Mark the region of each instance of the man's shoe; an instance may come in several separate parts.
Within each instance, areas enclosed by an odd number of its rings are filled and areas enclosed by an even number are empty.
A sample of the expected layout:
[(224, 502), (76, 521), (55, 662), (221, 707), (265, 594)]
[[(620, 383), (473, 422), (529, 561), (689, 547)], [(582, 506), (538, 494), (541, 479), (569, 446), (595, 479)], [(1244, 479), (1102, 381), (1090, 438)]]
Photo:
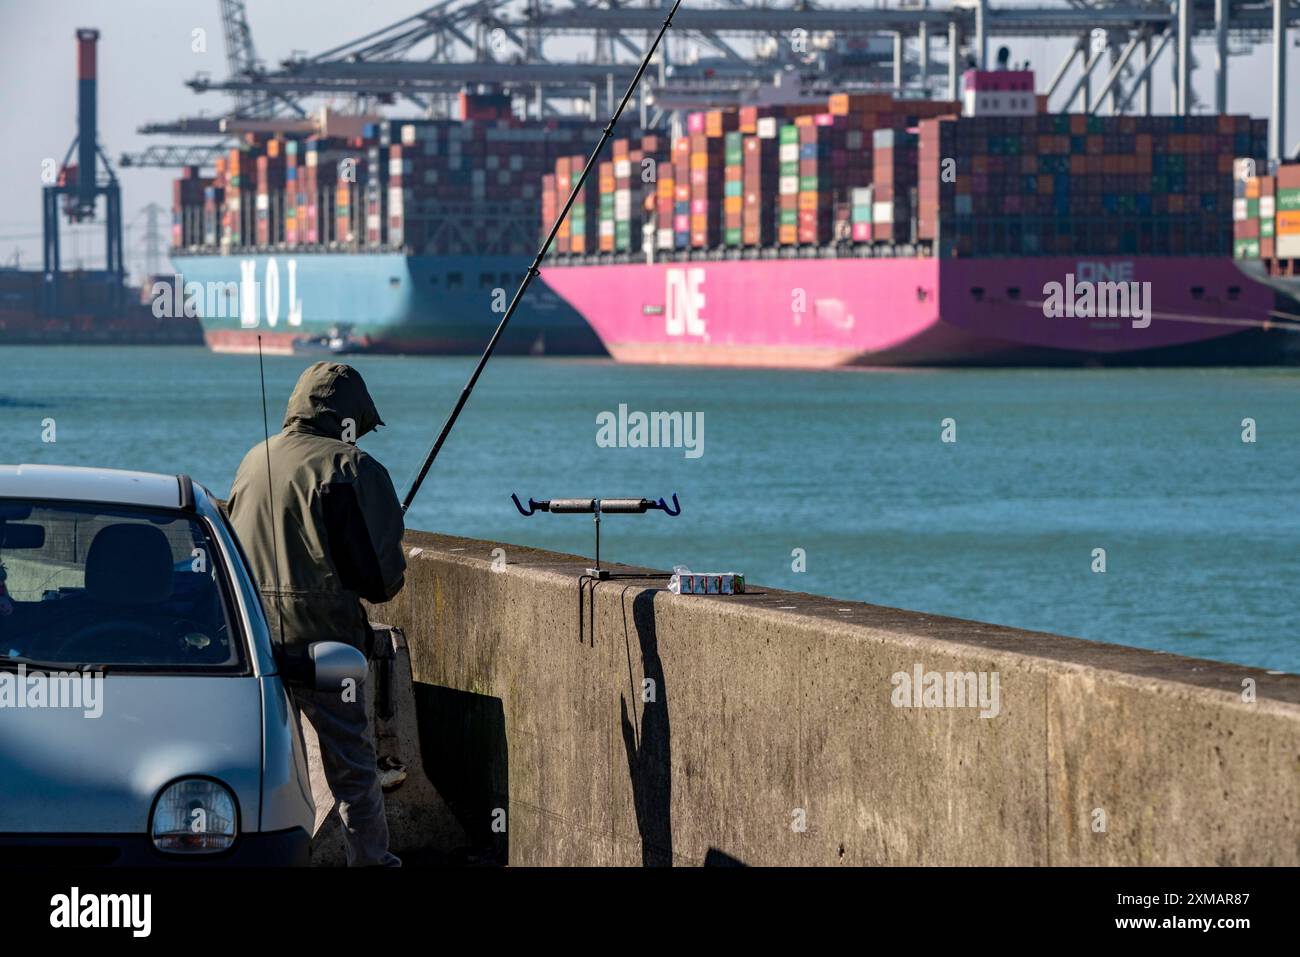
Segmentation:
[(389, 792), (399, 787), (407, 778), (407, 767), (391, 755), (384, 755), (379, 757), (377, 764), (377, 768), (381, 789), (385, 792)]

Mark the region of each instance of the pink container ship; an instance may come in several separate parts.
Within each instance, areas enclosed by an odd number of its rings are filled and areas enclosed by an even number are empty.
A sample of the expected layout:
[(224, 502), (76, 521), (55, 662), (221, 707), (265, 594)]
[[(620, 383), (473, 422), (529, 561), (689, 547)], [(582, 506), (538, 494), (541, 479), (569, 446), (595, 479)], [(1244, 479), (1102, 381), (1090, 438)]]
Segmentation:
[[(846, 257), (829, 259), (697, 261), (644, 264), (558, 265), (541, 271), (546, 284), (585, 317), (614, 359), (622, 362), (817, 368), (858, 365), (993, 364), (1167, 360), (1230, 361), (1258, 351), (1257, 337), (1246, 331), (1266, 323), (1275, 298), (1269, 289), (1242, 276), (1228, 257), (1180, 257), (968, 259)], [(1092, 289), (1090, 308), (1067, 309), (1064, 300), (1086, 307), (1087, 283)], [(1060, 309), (1052, 299), (1053, 284), (1060, 285)]]
[[(613, 357), (623, 362), (818, 368), (859, 365), (1227, 363), (1268, 361), (1285, 337), (1267, 332), (1276, 292), (1246, 277), (1233, 265), (1234, 159), (1265, 155), (1267, 124), (1246, 116), (1107, 116), (1047, 113), (1029, 71), (968, 71), (962, 102), (901, 100), (882, 93), (836, 94), (823, 101), (691, 113), (675, 136), (617, 141), (557, 228), (555, 253), (541, 269), (545, 284), (584, 317)], [(542, 185), (545, 230), (562, 209), (583, 157), (559, 160)]]

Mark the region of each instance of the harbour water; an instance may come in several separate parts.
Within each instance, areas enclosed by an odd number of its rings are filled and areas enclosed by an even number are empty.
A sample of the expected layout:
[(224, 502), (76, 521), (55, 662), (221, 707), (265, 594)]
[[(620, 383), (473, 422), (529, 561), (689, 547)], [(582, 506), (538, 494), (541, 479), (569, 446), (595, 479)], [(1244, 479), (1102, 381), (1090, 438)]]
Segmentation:
[[(587, 554), (594, 540), (589, 516), (517, 514), (509, 497), (680, 496), (681, 517), (609, 515), (601, 527), (603, 558), (660, 567), (742, 572), (755, 583), (1299, 673), (1300, 649), (1291, 594), (1300, 573), (1300, 369), (991, 370), (796, 372), (620, 366), (607, 361), (501, 358), (490, 365), (407, 519), (411, 527)], [(198, 348), (25, 347), (0, 350), (0, 460), (182, 471), (224, 496), (243, 453), (263, 436), (257, 357), (217, 356)], [(360, 443), (386, 463), (401, 494), (473, 365), (470, 359), (355, 357), (389, 426)], [(634, 412), (677, 412), (703, 427), (689, 447), (639, 448), (620, 443), (619, 408), (634, 426)], [(266, 357), (271, 429), (277, 428), (290, 387), (309, 358)]]

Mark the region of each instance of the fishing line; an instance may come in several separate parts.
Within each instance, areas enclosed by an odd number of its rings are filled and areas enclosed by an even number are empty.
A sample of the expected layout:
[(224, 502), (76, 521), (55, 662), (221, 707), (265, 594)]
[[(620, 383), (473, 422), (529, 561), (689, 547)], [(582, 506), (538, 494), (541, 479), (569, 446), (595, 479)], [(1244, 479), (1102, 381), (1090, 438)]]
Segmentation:
[(261, 383), (262, 413), (264, 428), (264, 446), (266, 454), (266, 464), (269, 504), (271, 523), (271, 536), (273, 555), (277, 619), (277, 639), (283, 646), (283, 625), (280, 568), (278, 554), (278, 542), (275, 525), (276, 514), (274, 496), (274, 489), (271, 473), (271, 458), (269, 446), (269, 430), (262, 344), (262, 338), (260, 333), (257, 337), (259, 365), (259, 375)]

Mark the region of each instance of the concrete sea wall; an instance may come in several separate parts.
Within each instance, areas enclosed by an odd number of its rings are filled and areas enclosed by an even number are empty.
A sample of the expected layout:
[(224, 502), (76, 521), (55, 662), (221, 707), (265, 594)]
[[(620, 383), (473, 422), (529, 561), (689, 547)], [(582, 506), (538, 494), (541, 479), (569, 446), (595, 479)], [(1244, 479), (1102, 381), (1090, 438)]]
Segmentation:
[(612, 567), (628, 577), (598, 583), (580, 578), (586, 559), (502, 544), (415, 532), (408, 534), (408, 585), (395, 601), (372, 610), (372, 618), (402, 628), (408, 641), (423, 768), (472, 843), (489, 857), (524, 865), (750, 864), (837, 865), (1295, 865), (1300, 864), (1300, 677), (755, 586), (743, 596), (675, 596), (651, 570)]

